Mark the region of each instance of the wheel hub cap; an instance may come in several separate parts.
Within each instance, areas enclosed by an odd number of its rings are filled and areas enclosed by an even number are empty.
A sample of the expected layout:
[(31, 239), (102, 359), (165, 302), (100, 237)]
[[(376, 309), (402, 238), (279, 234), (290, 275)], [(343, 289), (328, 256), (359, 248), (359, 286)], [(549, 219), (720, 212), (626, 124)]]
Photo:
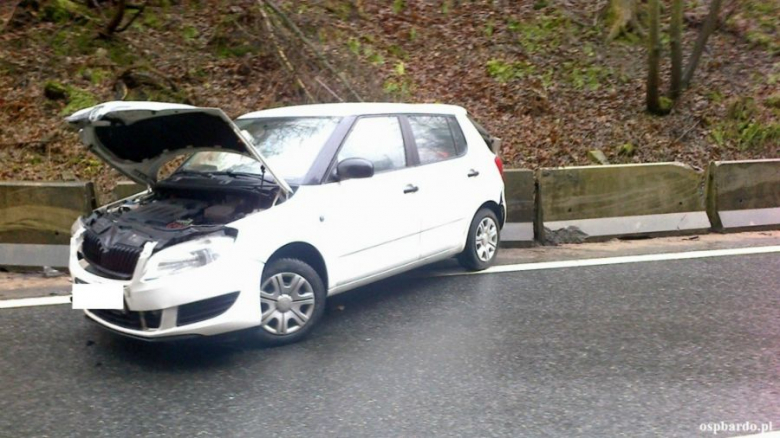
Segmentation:
[(315, 298), (313, 288), (309, 282), (302, 276), (291, 272), (283, 272), (274, 275), (263, 282), (260, 289), (261, 312), (261, 328), (275, 335), (287, 335), (295, 332), (303, 328), (314, 313)]
[(498, 230), (495, 222), (489, 217), (485, 217), (479, 224), (476, 231), (475, 245), (478, 258), (483, 261), (488, 261), (492, 259), (496, 252), (498, 241)]
[(292, 302), (293, 302), (292, 298), (288, 295), (281, 295), (277, 301), (277, 309), (281, 312), (287, 312), (291, 310), (292, 308)]

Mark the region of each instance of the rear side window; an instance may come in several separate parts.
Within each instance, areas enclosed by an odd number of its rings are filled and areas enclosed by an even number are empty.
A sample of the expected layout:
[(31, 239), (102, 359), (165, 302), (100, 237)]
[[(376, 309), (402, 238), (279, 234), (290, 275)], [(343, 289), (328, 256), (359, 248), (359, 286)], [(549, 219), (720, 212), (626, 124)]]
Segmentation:
[(468, 118), (477, 130), (480, 135), (488, 147), (492, 151), (493, 142), (493, 138), (482, 125), (477, 122), (471, 115), (467, 115)]
[[(465, 151), (465, 139), (463, 139), (456, 121), (447, 116), (433, 115), (411, 115), (407, 117), (414, 137), (418, 152), (420, 164), (427, 164), (445, 160), (456, 157)], [(460, 137), (453, 135), (453, 130), (457, 130)]]

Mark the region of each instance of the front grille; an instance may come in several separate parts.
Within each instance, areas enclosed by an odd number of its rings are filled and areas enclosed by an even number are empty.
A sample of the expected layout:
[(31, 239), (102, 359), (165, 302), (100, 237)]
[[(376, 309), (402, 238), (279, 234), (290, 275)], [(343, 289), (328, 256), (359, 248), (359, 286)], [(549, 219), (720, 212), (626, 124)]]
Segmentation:
[(240, 292), (235, 292), (179, 306), (177, 318), (177, 326), (186, 325), (213, 318), (226, 312), (235, 302)]
[(141, 252), (141, 248), (137, 248), (122, 244), (117, 244), (110, 247), (105, 247), (96, 234), (91, 231), (87, 231), (84, 236), (82, 247), (82, 252), (86, 260), (92, 265), (100, 270), (119, 278), (130, 278), (134, 271)]
[(136, 311), (111, 310), (103, 309), (89, 310), (92, 313), (105, 321), (118, 326), (126, 328), (139, 330), (148, 329), (156, 329), (160, 327), (162, 310), (140, 312)]

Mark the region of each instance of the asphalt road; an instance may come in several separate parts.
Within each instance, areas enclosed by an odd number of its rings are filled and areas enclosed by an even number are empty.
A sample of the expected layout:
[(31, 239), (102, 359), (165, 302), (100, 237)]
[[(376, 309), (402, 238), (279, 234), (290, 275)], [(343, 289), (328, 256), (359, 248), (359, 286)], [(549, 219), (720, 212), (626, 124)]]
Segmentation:
[(239, 341), (217, 344), (148, 345), (107, 334), (64, 305), (0, 310), (0, 435), (7, 437), (46, 436), (252, 436), (495, 436), (680, 437), (713, 436), (698, 431), (705, 422), (772, 422), (780, 429), (780, 254), (769, 254), (435, 278), (405, 277), (386, 281), (333, 299), (320, 329), (303, 343), (274, 349), (256, 348)]

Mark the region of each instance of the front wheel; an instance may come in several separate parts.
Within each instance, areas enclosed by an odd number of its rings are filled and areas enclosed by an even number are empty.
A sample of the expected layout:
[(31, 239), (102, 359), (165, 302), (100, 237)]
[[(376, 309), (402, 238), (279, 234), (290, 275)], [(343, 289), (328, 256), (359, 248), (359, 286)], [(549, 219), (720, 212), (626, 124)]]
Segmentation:
[(261, 343), (272, 346), (288, 344), (298, 341), (307, 335), (323, 315), (325, 307), (326, 292), (324, 284), (317, 272), (308, 264), (300, 260), (289, 258), (283, 258), (275, 261), (268, 265), (264, 271), (260, 287), (261, 318), (259, 327), (256, 328), (256, 337)]
[(500, 238), (500, 231), (498, 227), (498, 220), (494, 212), (487, 208), (481, 208), (474, 217), (470, 226), (464, 251), (458, 257), (458, 261), (464, 268), (475, 271), (485, 270), (494, 263), (498, 250)]

